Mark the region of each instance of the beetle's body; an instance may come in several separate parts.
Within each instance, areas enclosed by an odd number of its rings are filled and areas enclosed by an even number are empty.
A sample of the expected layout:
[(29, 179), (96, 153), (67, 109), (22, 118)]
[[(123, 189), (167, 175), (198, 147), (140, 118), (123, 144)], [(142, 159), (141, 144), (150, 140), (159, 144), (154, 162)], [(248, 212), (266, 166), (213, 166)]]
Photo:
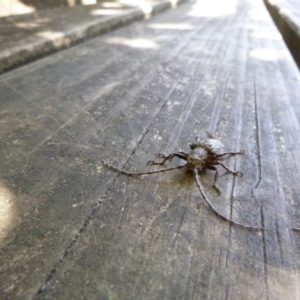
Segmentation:
[(189, 154), (187, 156), (187, 167), (192, 170), (196, 167), (199, 172), (200, 172), (207, 168), (211, 165), (213, 165), (215, 160), (217, 159), (217, 155), (219, 154), (221, 149), (223, 146), (221, 142), (215, 139), (207, 139), (200, 141), (195, 142), (197, 143), (190, 144), (190, 148), (191, 150)]
[(174, 170), (186, 167), (186, 168), (194, 173), (198, 188), (203, 198), (210, 207), (218, 216), (234, 225), (248, 229), (255, 230), (260, 230), (261, 228), (243, 225), (232, 220), (224, 216), (217, 211), (205, 195), (201, 187), (198, 173), (208, 169), (215, 171), (213, 187), (220, 192), (220, 190), (217, 185), (218, 171), (215, 165), (220, 165), (228, 172), (234, 175), (244, 175), (240, 172), (231, 170), (220, 161), (221, 158), (225, 156), (231, 156), (244, 153), (244, 149), (238, 152), (221, 152), (223, 145), (219, 140), (211, 138), (200, 140), (196, 138), (196, 142), (189, 145), (191, 149), (189, 153), (183, 152), (182, 151), (169, 154), (170, 155), (159, 154), (159, 157), (163, 160), (159, 162), (155, 161), (149, 161), (149, 164), (154, 165), (164, 165), (166, 161), (171, 160), (174, 156), (186, 161), (186, 164), (160, 170), (137, 173), (129, 172), (119, 169), (105, 162), (106, 165), (119, 172), (128, 175), (146, 175)]

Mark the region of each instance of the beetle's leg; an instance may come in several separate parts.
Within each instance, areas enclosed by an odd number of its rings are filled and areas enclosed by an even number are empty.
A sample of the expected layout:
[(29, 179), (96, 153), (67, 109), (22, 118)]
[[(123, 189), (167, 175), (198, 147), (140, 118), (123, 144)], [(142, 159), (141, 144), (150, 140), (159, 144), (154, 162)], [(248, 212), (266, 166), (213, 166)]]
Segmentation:
[(198, 170), (195, 168), (193, 169), (197, 185), (201, 195), (205, 201), (215, 214), (222, 219), (236, 226), (247, 229), (252, 230), (260, 230), (263, 228), (248, 226), (246, 226), (236, 222), (226, 217), (217, 211), (209, 200), (204, 193), (201, 186), (199, 178)]
[(103, 161), (104, 164), (110, 168), (114, 170), (119, 172), (120, 173), (130, 176), (138, 175), (148, 175), (158, 173), (175, 170), (175, 169), (179, 169), (184, 167), (187, 165), (181, 165), (165, 169), (152, 171), (144, 172), (140, 172), (134, 173), (136, 172), (131, 172), (125, 171), (114, 166), (105, 161)]
[(215, 172), (214, 180), (213, 185), (213, 186), (216, 190), (217, 192), (221, 194), (221, 190), (217, 184), (218, 175), (218, 171), (216, 167), (212, 166), (208, 166), (207, 168), (211, 170), (214, 170)]
[(238, 152), (229, 152), (218, 154), (215, 156), (218, 158), (222, 157), (226, 155), (230, 155), (231, 156), (239, 154), (244, 154), (245, 152), (245, 150), (241, 150)]
[(222, 163), (220, 162), (215, 163), (219, 165), (220, 165), (228, 172), (234, 175), (238, 175), (243, 176), (243, 173), (239, 171), (235, 171), (231, 170), (226, 166)]
[(160, 162), (154, 161), (148, 161), (148, 164), (155, 165), (164, 165), (164, 163), (168, 160), (170, 160), (174, 158), (175, 157), (177, 157), (184, 160), (187, 160), (188, 154), (183, 152), (178, 152), (176, 153), (172, 153), (168, 155), (160, 154), (158, 156), (164, 159)]

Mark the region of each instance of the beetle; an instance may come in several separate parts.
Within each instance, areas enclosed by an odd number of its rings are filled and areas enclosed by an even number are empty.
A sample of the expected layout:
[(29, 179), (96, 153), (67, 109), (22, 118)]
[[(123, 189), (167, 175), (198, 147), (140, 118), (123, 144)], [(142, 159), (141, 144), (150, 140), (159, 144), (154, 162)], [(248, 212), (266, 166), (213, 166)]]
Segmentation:
[(229, 168), (219, 160), (223, 158), (245, 153), (245, 151), (241, 150), (237, 152), (221, 152), (224, 146), (220, 141), (214, 138), (209, 138), (201, 139), (197, 137), (195, 142), (190, 144), (190, 152), (188, 153), (182, 151), (176, 152), (167, 155), (161, 154), (157, 156), (163, 160), (159, 161), (150, 160), (148, 163), (151, 165), (158, 165), (163, 166), (166, 162), (171, 160), (176, 157), (186, 162), (185, 164), (153, 171), (143, 172), (138, 172), (138, 173), (126, 171), (118, 168), (105, 161), (102, 162), (110, 168), (120, 173), (130, 176), (148, 175), (170, 171), (177, 169), (187, 168), (188, 170), (192, 171), (195, 177), (196, 183), (202, 197), (215, 214), (222, 219), (236, 226), (251, 230), (261, 230), (260, 227), (247, 226), (234, 221), (226, 217), (217, 210), (206, 196), (204, 193), (200, 183), (199, 173), (207, 169), (215, 171), (213, 186), (219, 193), (221, 193), (220, 189), (217, 185), (218, 173), (217, 165), (223, 167), (227, 172), (232, 174), (235, 176), (243, 176), (243, 173), (239, 171), (234, 171)]

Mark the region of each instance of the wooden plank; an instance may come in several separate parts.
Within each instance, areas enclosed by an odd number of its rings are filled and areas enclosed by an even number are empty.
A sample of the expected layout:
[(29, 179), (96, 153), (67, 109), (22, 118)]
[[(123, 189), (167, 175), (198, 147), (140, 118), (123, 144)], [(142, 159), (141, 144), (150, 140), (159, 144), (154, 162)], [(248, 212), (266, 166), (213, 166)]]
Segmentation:
[[(225, 16), (191, 3), (147, 21), (129, 26), (1, 77), (1, 93), (6, 101), (1, 102), (1, 190), (11, 197), (6, 213), (10, 218), (10, 224), (1, 227), (1, 293), (4, 298), (23, 299), (233, 299), (298, 299), (300, 234), (290, 229), (299, 225), (299, 147), (298, 143), (300, 110), (298, 101), (300, 76), (295, 65), (261, 1), (239, 1)], [(264, 227), (263, 232), (250, 231), (233, 226), (217, 217), (204, 202), (200, 195), (192, 175), (182, 170), (139, 178), (120, 175), (102, 164), (102, 159), (109, 160), (119, 167), (134, 171), (155, 170), (145, 162), (154, 158), (158, 152), (169, 153), (177, 150), (188, 151), (188, 144), (206, 131), (212, 132), (231, 150), (245, 149), (246, 153), (226, 160), (228, 167), (244, 172), (244, 177), (235, 177), (220, 170), (219, 184), (222, 190), (221, 196), (212, 188), (213, 172), (207, 171), (200, 175), (206, 195), (221, 213), (241, 224)]]
[(273, 1), (275, 0), (264, 0), (265, 4), (271, 15), (275, 23), (282, 35), (284, 40), (288, 47), (293, 57), (299, 68), (300, 68), (300, 57), (299, 53), (300, 43), (300, 5), (299, 1), (291, 0)]
[(70, 3), (66, 3), (65, 7), (59, 7), (39, 10), (40, 7), (34, 7), (37, 3), (31, 3), (32, 12), (24, 14), (6, 17), (3, 17), (3, 7), (0, 8), (0, 31), (1, 37), (0, 60), (0, 74), (29, 63), (46, 56), (70, 47), (102, 34), (112, 31), (112, 30), (145, 18), (149, 18), (154, 15), (165, 10), (175, 7), (180, 4), (180, 0), (157, 0), (151, 1), (145, 0), (142, 4), (138, 1), (128, 2), (104, 1), (100, 0), (88, 6), (87, 3), (75, 3), (78, 4), (87, 4), (73, 7), (68, 7)]

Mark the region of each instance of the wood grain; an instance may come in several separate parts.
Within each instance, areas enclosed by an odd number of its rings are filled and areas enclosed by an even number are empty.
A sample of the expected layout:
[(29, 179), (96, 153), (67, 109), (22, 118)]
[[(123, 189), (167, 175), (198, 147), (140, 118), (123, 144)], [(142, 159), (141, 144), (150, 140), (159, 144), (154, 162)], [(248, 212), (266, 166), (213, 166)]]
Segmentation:
[[(300, 234), (291, 229), (300, 225), (299, 149), (300, 91), (298, 70), (261, 1), (240, 0), (229, 14), (209, 14), (194, 3), (184, 4), (174, 10), (157, 16), (150, 20), (128, 26), (0, 77), (1, 101), (0, 161), (1, 191), (10, 191), (10, 206), (6, 214), (11, 216), (10, 229), (1, 227), (1, 293), (4, 299), (262, 299), (299, 299), (299, 268)], [(215, 215), (201, 198), (192, 174), (180, 170), (159, 175), (128, 177), (103, 166), (102, 159), (108, 160), (118, 167), (133, 171), (155, 170), (156, 166), (146, 165), (159, 153), (170, 153), (178, 150), (187, 151), (189, 143), (208, 130), (226, 145), (226, 149), (236, 151), (244, 149), (246, 153), (224, 161), (230, 168), (244, 172), (244, 177), (235, 177), (220, 170), (219, 184), (222, 190), (221, 196), (212, 188), (213, 172), (207, 171), (200, 175), (206, 195), (221, 213), (242, 224), (264, 227), (262, 232), (253, 232), (232, 226)], [(175, 159), (170, 166), (180, 163)]]

